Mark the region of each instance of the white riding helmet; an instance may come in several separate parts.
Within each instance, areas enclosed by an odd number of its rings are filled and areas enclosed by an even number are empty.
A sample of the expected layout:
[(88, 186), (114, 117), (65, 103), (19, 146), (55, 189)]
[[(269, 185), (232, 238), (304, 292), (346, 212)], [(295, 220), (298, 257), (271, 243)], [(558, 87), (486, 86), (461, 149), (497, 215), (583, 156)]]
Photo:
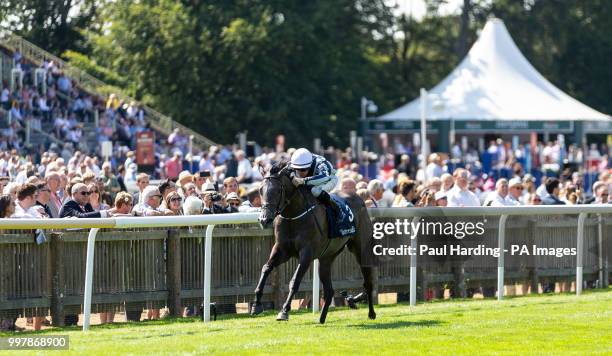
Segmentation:
[(291, 157), (291, 167), (295, 169), (302, 169), (309, 168), (311, 164), (313, 159), (313, 155), (309, 150), (304, 148), (300, 148), (293, 153)]

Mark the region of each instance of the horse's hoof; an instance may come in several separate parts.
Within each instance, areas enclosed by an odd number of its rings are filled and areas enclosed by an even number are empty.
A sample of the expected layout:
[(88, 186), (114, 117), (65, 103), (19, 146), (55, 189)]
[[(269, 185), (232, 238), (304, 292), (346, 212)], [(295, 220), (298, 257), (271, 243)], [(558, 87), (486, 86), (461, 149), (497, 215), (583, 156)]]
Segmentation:
[(326, 320), (324, 319), (326, 318), (320, 318), (320, 322), (319, 320), (320, 324), (324, 324)]
[(251, 310), (250, 314), (253, 316), (261, 314), (264, 311), (263, 306), (261, 303), (255, 303), (251, 306)]
[(376, 313), (374, 311), (370, 311), (368, 315), (369, 319), (374, 320), (376, 319)]
[(288, 313), (283, 311), (282, 311), (278, 313), (276, 320), (279, 321), (288, 321)]

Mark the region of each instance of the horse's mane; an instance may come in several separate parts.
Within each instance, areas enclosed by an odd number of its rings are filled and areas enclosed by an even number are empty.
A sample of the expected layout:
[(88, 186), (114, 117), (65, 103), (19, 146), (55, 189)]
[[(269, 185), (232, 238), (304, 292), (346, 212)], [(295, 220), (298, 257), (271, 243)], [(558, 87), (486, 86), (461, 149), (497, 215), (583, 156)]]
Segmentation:
[(289, 162), (290, 161), (284, 160), (279, 160), (281, 161), (274, 162), (271, 167), (269, 173), (272, 175), (276, 175), (280, 173), (282, 169), (286, 168), (288, 166)]

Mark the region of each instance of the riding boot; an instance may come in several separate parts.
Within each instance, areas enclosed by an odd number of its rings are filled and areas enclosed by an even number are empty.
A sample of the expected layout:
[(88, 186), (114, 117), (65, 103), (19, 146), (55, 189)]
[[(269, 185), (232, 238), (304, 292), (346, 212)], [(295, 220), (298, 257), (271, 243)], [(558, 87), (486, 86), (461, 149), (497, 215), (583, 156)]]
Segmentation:
[(340, 208), (336, 203), (331, 197), (328, 192), (324, 191), (322, 191), (318, 197), (319, 201), (320, 201), (327, 206), (331, 207), (334, 212), (336, 216), (336, 218), (340, 218), (342, 215)]

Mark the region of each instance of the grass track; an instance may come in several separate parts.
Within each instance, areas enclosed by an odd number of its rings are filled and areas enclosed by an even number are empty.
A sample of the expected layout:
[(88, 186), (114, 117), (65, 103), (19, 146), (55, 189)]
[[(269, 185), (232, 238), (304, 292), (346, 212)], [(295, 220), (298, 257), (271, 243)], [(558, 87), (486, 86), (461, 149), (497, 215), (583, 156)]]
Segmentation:
[[(318, 325), (318, 317), (307, 311), (292, 312), (289, 322), (275, 322), (275, 312), (270, 311), (259, 317), (237, 316), (226, 317), (206, 325), (193, 318), (95, 326), (86, 335), (76, 328), (43, 330), (42, 334), (66, 334), (70, 336), (70, 354), (80, 355), (87, 354), (103, 355), (124, 354), (307, 354), (356, 354), (397, 355), (430, 353), (439, 354), (473, 354), (477, 353), (498, 354), (612, 354), (612, 289), (596, 291), (588, 291), (580, 297), (571, 294), (530, 296), (507, 299), (500, 303), (495, 300), (461, 300), (419, 304), (415, 309), (403, 304), (377, 307), (378, 318), (374, 321), (367, 320), (367, 306), (361, 306), (357, 311), (340, 308), (331, 311), (325, 325)], [(59, 350), (45, 354), (60, 354)], [(26, 351), (20, 351), (18, 355), (26, 355)], [(0, 333), (0, 337), (12, 334)]]

